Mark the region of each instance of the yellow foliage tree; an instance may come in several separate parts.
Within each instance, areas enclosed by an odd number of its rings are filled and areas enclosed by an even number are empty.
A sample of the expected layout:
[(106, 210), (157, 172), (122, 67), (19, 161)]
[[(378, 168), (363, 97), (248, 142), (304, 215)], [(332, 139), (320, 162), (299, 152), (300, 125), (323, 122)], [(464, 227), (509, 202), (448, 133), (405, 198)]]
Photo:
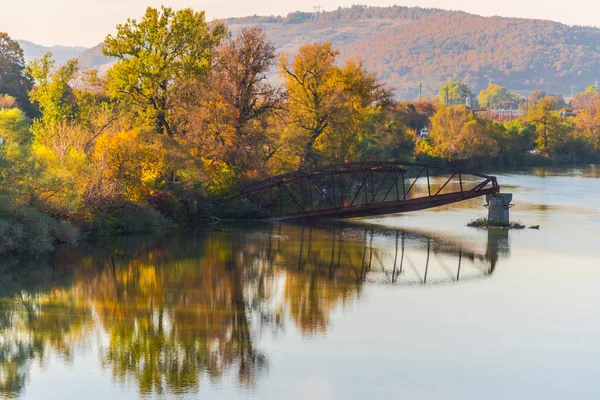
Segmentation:
[(288, 94), (287, 115), (288, 126), (283, 135), (288, 166), (305, 166), (309, 164), (317, 164), (319, 156), (330, 161), (341, 161), (352, 156), (349, 151), (349, 143), (355, 141), (365, 117), (365, 113), (377, 101), (389, 98), (390, 93), (375, 77), (364, 68), (361, 62), (349, 60), (343, 68), (334, 65), (338, 52), (332, 49), (331, 43), (303, 45), (290, 63), (287, 55), (282, 55), (280, 63), (280, 72), (284, 79)]
[(96, 167), (100, 170), (101, 181), (100, 185), (124, 196), (131, 201), (140, 202), (144, 197), (161, 187), (165, 180), (164, 172), (166, 168), (166, 150), (160, 145), (160, 141), (148, 131), (134, 130), (120, 132), (113, 134), (107, 132), (98, 138), (94, 151), (93, 159)]
[(431, 138), (434, 143), (436, 152), (449, 160), (463, 160), (494, 157), (498, 154), (500, 147), (495, 135), (494, 127), (492, 123), (475, 117), (463, 107), (441, 107), (432, 118), (432, 123)]

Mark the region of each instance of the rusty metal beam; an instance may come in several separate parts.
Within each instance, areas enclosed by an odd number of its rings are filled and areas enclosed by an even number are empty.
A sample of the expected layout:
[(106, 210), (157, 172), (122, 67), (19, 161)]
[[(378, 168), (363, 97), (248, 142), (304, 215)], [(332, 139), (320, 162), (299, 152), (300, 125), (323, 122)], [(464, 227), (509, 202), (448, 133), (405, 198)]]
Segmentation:
[[(269, 210), (273, 220), (283, 220), (303, 218), (344, 218), (413, 211), (435, 207), (493, 193), (497, 193), (501, 190), (495, 177), (460, 169), (416, 163), (365, 162), (334, 165), (298, 171), (266, 179), (227, 193), (214, 199), (215, 204), (219, 207), (240, 198), (245, 198)], [(425, 172), (427, 176), (427, 192), (421, 197), (407, 199), (407, 195), (411, 192)], [(442, 173), (450, 176), (433, 195), (430, 177)], [(419, 167), (420, 171), (407, 190), (405, 175), (408, 171), (405, 167)], [(457, 175), (461, 191), (442, 194), (442, 192)], [(464, 190), (463, 174), (480, 179), (473, 188)], [(314, 204), (313, 188), (325, 202)], [(365, 204), (355, 205), (356, 201), (361, 194), (365, 196)], [(387, 200), (394, 187), (396, 192), (396, 200)], [(292, 205), (295, 210), (288, 212), (284, 210), (284, 203)], [(344, 176), (350, 176), (350, 183), (345, 191)], [(325, 189), (321, 184), (331, 182), (331, 191)], [(390, 176), (394, 176), (389, 188), (385, 188)], [(279, 215), (276, 215), (276, 198), (279, 202)], [(400, 196), (399, 179), (402, 179), (402, 196)], [(279, 189), (279, 195), (274, 194), (274, 189)], [(338, 194), (337, 186), (338, 180), (340, 185)], [(356, 180), (360, 174), (362, 180)], [(310, 207), (305, 206), (308, 200)], [(345, 201), (346, 196), (350, 202)]]
[(275, 218), (275, 220), (290, 220), (302, 218), (349, 218), (401, 213), (426, 209), (454, 203), (498, 192), (493, 188), (488, 189), (459, 193), (442, 194), (435, 196), (380, 203), (362, 205), (350, 207), (346, 207), (333, 210), (333, 209), (316, 210), (312, 212), (287, 214), (280, 218)]

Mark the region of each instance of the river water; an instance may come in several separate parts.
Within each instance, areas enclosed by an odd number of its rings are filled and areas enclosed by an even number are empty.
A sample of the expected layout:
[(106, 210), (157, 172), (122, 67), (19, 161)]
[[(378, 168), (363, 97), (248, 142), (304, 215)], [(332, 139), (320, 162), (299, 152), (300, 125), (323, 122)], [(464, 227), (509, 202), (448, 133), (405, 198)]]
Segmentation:
[(468, 229), (464, 224), (486, 214), (481, 198), (433, 210), (349, 222), (312, 225), (215, 225), (209, 230), (158, 237), (115, 238), (77, 249), (61, 249), (55, 259), (20, 262), (4, 260), (0, 277), (0, 394), (7, 398), (39, 399), (234, 398), (286, 399), (442, 398), (446, 399), (517, 398), (597, 398), (600, 392), (596, 379), (600, 364), (600, 166), (590, 166), (573, 169), (540, 169), (496, 174), (504, 192), (514, 193), (511, 220), (541, 228), (517, 231)]

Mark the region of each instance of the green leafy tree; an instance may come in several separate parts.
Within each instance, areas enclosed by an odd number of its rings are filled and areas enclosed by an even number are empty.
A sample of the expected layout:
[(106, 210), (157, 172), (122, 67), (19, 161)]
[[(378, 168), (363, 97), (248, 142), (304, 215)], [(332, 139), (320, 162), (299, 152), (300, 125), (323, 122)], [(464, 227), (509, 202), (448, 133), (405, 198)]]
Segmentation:
[(129, 18), (127, 23), (117, 26), (117, 34), (107, 36), (103, 48), (104, 55), (117, 58), (118, 62), (108, 71), (108, 88), (114, 96), (122, 97), (139, 107), (142, 115), (153, 120), (153, 125), (157, 133), (173, 136), (174, 130), (170, 121), (170, 110), (168, 101), (175, 83), (179, 79), (193, 77), (197, 78), (205, 76), (210, 69), (214, 52), (225, 33), (225, 27), (220, 23), (209, 25), (206, 21), (204, 12), (195, 12), (190, 9), (176, 11), (162, 6), (160, 10), (148, 7), (140, 22)]
[(506, 140), (502, 141), (503, 151), (511, 161), (510, 165), (513, 165), (515, 160), (524, 155), (529, 151), (535, 149), (536, 129), (535, 125), (522, 119), (518, 119), (505, 123), (503, 126), (506, 133)]
[(456, 105), (465, 104), (467, 97), (472, 98), (473, 94), (470, 88), (465, 84), (457, 80), (453, 80), (445, 83), (440, 89), (438, 94), (440, 101), (443, 105)]
[(32, 116), (35, 116), (35, 109), (29, 101), (28, 93), (33, 86), (34, 81), (30, 75), (25, 72), (25, 64), (23, 52), (19, 44), (11, 39), (6, 33), (0, 32), (0, 94), (6, 94), (14, 97), (21, 108)]
[(87, 133), (80, 125), (80, 111), (86, 107), (80, 101), (80, 97), (75, 89), (70, 84), (76, 78), (78, 71), (77, 60), (71, 60), (56, 68), (50, 52), (40, 58), (29, 63), (28, 71), (38, 83), (30, 93), (30, 98), (37, 103), (42, 116), (35, 119), (32, 128), (34, 138), (32, 153), (37, 163), (42, 166), (40, 176), (35, 183), (35, 197), (45, 211), (63, 219), (81, 210), (84, 194), (87, 189), (87, 182), (93, 170), (83, 150)]
[(0, 109), (0, 138), (2, 138), (2, 143), (0, 146), (0, 204), (8, 202), (13, 203), (23, 203), (27, 201), (27, 197), (30, 189), (30, 181), (35, 175), (35, 169), (30, 157), (30, 151), (32, 140), (32, 136), (29, 129), (30, 121), (22, 110), (15, 108), (10, 109)]
[(509, 92), (505, 87), (491, 83), (487, 88), (481, 91), (479, 97), (479, 103), (483, 106), (495, 109), (502, 108), (500, 109), (517, 108), (519, 101), (519, 95)]
[(55, 62), (52, 58), (52, 53), (47, 53), (42, 58), (34, 60), (28, 66), (26, 71), (37, 81), (37, 85), (30, 93), (31, 100), (37, 104), (41, 113), (41, 117), (34, 120), (33, 132), (38, 136), (50, 136), (57, 130), (59, 126), (75, 118), (76, 108), (76, 101), (69, 83), (75, 76), (78, 70), (77, 60), (71, 60), (59, 67), (55, 69)]

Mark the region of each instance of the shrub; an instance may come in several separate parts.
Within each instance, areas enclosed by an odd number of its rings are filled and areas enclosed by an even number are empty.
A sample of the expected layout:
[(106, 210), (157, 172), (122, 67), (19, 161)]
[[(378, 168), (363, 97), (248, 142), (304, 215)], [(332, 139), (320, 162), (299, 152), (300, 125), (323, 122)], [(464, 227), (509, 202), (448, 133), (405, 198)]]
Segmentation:
[(131, 202), (125, 202), (111, 208), (102, 213), (95, 215), (92, 222), (92, 229), (91, 233), (96, 235), (123, 234), (159, 232), (173, 228), (174, 224), (159, 213), (151, 208), (147, 208)]
[(485, 218), (479, 218), (468, 223), (467, 226), (470, 227), (482, 228), (486, 229), (493, 228), (502, 228), (515, 229), (519, 230), (521, 229), (525, 229), (525, 226), (518, 222), (507, 223), (502, 221), (496, 221), (491, 219)]
[(27, 255), (36, 257), (50, 252), (54, 250), (56, 244), (63, 243), (73, 245), (77, 242), (79, 234), (77, 230), (71, 225), (65, 222), (59, 221), (44, 213), (30, 206), (12, 208), (2, 207), (0, 213), (0, 255), (5, 255), (9, 254), (18, 255)]

